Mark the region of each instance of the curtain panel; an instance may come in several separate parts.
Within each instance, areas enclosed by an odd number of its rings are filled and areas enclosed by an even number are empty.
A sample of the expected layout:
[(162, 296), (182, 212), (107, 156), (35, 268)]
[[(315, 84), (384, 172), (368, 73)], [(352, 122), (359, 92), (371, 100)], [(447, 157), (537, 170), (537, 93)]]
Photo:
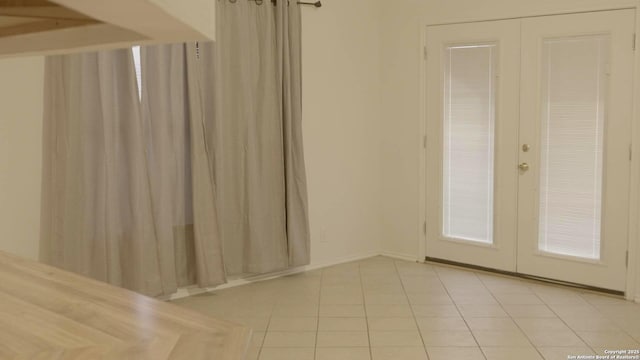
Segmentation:
[(206, 288), (225, 282), (227, 274), (262, 274), (310, 263), (309, 230), (301, 116), (300, 11), (297, 4), (278, 1), (277, 5), (218, 1), (218, 40), (214, 43), (161, 45), (141, 48), (142, 87), (139, 99), (131, 49), (46, 58), (41, 259), (50, 264), (149, 295), (165, 295), (192, 283)]

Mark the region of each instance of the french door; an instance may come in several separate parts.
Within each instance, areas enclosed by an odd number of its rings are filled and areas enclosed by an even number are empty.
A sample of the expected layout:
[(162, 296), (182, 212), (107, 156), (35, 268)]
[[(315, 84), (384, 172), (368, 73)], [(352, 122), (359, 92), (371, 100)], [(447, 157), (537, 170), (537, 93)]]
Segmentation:
[(621, 291), (625, 289), (631, 132), (634, 10), (612, 11), (428, 27), (427, 35), (427, 256), (475, 265)]

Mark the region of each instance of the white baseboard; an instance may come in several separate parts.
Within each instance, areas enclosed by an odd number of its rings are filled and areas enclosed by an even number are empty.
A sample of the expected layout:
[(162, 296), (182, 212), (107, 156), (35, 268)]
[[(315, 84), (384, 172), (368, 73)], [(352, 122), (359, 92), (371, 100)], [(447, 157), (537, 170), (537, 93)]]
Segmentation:
[[(243, 278), (232, 278), (225, 284), (212, 288), (200, 288), (196, 286), (192, 286), (184, 288), (180, 288), (177, 292), (169, 296), (161, 297), (158, 299), (165, 300), (175, 300), (199, 294), (206, 292), (226, 289), (245, 285), (257, 282), (269, 280), (300, 273), (324, 268), (370, 258), (382, 255), (379, 253), (368, 253), (370, 254), (355, 255), (331, 261), (318, 263), (286, 270), (269, 274), (259, 275)], [(410, 260), (415, 262), (415, 259)]]
[(419, 256), (413, 255), (404, 254), (387, 251), (383, 251), (380, 255), (396, 259), (414, 262), (424, 262), (424, 259), (420, 259)]

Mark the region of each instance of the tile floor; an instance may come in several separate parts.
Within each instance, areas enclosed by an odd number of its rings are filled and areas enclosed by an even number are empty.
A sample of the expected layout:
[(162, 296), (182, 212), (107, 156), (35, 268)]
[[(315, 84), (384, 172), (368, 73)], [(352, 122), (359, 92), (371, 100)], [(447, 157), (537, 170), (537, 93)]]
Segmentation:
[(640, 349), (640, 305), (616, 298), (534, 282), (431, 264), (420, 264), (378, 257), (306, 273), (176, 300), (177, 304), (252, 327), (254, 332), (248, 360), (473, 360), (477, 359), (500, 360), (567, 359), (567, 355), (585, 355), (602, 354), (605, 350)]

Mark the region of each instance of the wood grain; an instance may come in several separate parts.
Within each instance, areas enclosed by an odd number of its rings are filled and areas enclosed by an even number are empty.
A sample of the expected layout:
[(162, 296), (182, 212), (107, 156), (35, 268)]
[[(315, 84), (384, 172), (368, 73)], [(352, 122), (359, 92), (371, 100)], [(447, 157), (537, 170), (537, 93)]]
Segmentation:
[(38, 263), (0, 252), (0, 359), (50, 359), (61, 360), (90, 359), (145, 359), (154, 360), (243, 359), (250, 336), (250, 329), (185, 309), (132, 292)]

